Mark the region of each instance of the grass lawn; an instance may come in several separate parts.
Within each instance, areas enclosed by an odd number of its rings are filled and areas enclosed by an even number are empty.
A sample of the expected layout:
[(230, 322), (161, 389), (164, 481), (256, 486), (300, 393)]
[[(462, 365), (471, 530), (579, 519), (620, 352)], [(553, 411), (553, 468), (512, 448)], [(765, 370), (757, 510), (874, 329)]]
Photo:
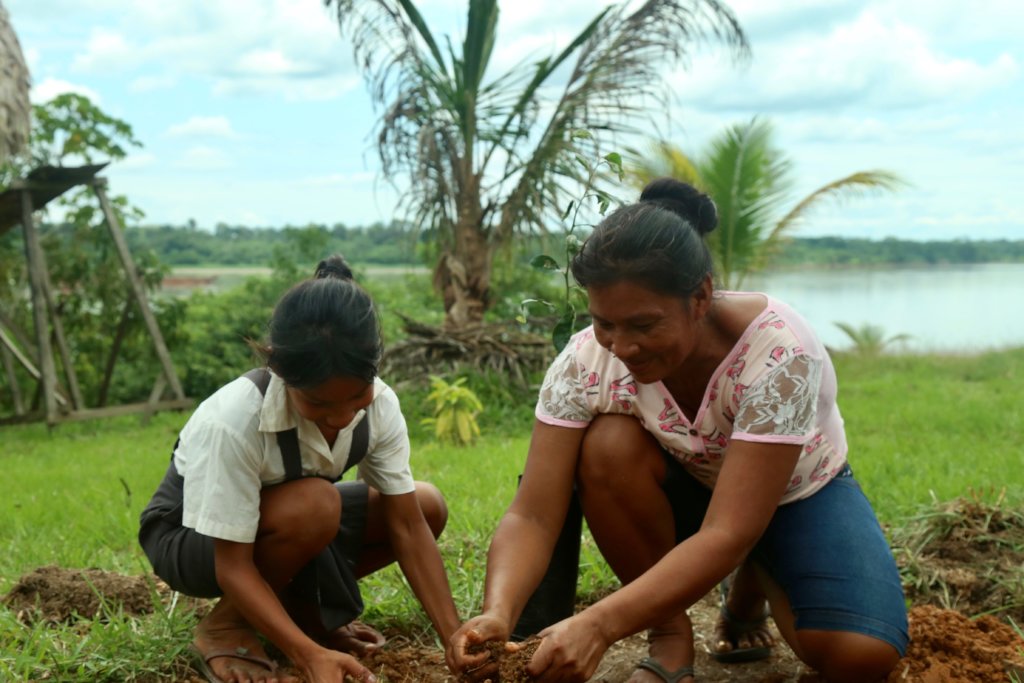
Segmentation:
[[(1019, 508), (1024, 502), (1024, 474), (1019, 437), (1024, 431), (1024, 348), (975, 356), (837, 356), (841, 408), (847, 423), (852, 467), (885, 524), (894, 527), (932, 502), (968, 495), (992, 498), (1005, 489), (1005, 504)], [(187, 415), (164, 412), (143, 426), (137, 416), (65, 425), (52, 430), (40, 425), (1, 428), (0, 464), (6, 480), (0, 506), (0, 593), (6, 593), (21, 575), (50, 563), (68, 568), (96, 567), (128, 574), (144, 574), (149, 568), (135, 541), (138, 515), (165, 471), (171, 446)], [(489, 405), (480, 422), (485, 436), (471, 448), (449, 448), (433, 443), (425, 431), (412, 424), (415, 475), (438, 485), (448, 496), (451, 522), (441, 542), (458, 606), (466, 618), (480, 605), (486, 549), (491, 532), (513, 495), (528, 443), (532, 399), (524, 399), (521, 406)], [(62, 681), (155, 680), (170, 671), (168, 662), (187, 645), (193, 617), (188, 612), (137, 620), (113, 616), (106, 631), (93, 623), (56, 628), (22, 626), (8, 610), (0, 610), (0, 681), (42, 678), (45, 671)], [(397, 570), (385, 570), (365, 582), (368, 617), (383, 626), (398, 626), (412, 635), (426, 633), (428, 625)], [(612, 586), (613, 579), (591, 543), (584, 543), (580, 591), (585, 594)]]

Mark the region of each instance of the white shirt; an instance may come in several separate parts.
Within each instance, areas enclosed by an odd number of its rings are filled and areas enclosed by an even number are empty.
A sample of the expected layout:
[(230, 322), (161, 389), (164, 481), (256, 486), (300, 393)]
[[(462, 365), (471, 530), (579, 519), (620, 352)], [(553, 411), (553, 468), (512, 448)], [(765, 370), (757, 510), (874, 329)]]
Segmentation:
[(374, 401), (338, 434), (333, 447), (329, 447), (316, 425), (298, 415), (288, 401), (285, 383), (273, 373), (264, 398), (250, 379), (241, 377), (224, 386), (200, 404), (182, 430), (174, 458), (175, 466), (184, 479), (183, 525), (211, 537), (243, 543), (253, 543), (258, 528), (260, 492), (263, 487), (285, 481), (285, 468), (275, 432), (297, 427), (303, 474), (337, 479), (345, 469), (355, 426), (369, 415), (371, 430), (366, 456), (358, 466), (359, 478), (385, 495), (399, 495), (414, 491), (415, 486), (409, 463), (410, 449), (406, 425), (397, 396), (382, 380), (374, 379)]

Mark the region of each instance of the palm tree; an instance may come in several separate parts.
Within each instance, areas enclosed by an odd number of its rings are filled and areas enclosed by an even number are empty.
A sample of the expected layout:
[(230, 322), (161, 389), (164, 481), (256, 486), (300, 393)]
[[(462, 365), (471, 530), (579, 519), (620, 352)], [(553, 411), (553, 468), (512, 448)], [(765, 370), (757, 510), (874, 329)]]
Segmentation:
[(862, 324), (858, 327), (848, 323), (834, 322), (836, 326), (845, 333), (852, 343), (851, 351), (858, 355), (869, 356), (877, 356), (893, 345), (908, 341), (913, 337), (903, 333), (892, 335), (887, 335), (883, 328), (878, 325), (867, 323)]
[(350, 39), (376, 105), (383, 108), (376, 139), (385, 179), (406, 178), (400, 203), (420, 229), (426, 231), (436, 249), (435, 284), (444, 297), (446, 327), (459, 330), (481, 321), (488, 304), (492, 262), (497, 249), (509, 245), (514, 235), (543, 230), (543, 221), (552, 214), (583, 175), (576, 157), (592, 158), (600, 139), (634, 129), (664, 103), (663, 71), (668, 66), (682, 62), (699, 43), (712, 37), (725, 41), (739, 56), (748, 53), (747, 42), (733, 14), (717, 0), (648, 0), (632, 13), (619, 4), (602, 10), (560, 53), (521, 64), (494, 78), (485, 77), (497, 38), (498, 0), (469, 0), (465, 37), (458, 51), (451, 40), (437, 41), (412, 0), (323, 0), (335, 10), (343, 34)]
[(671, 176), (700, 188), (714, 200), (719, 212), (719, 226), (709, 237), (721, 286), (725, 288), (739, 288), (745, 275), (763, 268), (783, 245), (788, 232), (816, 206), (826, 199), (847, 197), (873, 190), (895, 190), (905, 183), (894, 173), (882, 170), (859, 171), (823, 185), (786, 210), (786, 204), (792, 185), (792, 163), (772, 142), (773, 130), (769, 121), (755, 117), (750, 122), (733, 125), (711, 140), (707, 150), (693, 159), (671, 143), (659, 142), (650, 156), (642, 157), (637, 153), (630, 174), (636, 185), (642, 186), (656, 177)]
[(0, 164), (24, 150), (28, 142), (30, 127), (29, 74), (17, 37), (10, 23), (9, 15), (0, 1)]

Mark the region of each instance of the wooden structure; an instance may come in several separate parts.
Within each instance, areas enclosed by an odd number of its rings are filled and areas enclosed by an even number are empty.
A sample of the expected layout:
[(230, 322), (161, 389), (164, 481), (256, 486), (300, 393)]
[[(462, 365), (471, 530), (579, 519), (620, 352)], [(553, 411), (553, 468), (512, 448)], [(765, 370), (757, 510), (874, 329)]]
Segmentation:
[[(189, 408), (193, 402), (185, 396), (122, 231), (106, 193), (106, 179), (96, 175), (106, 164), (77, 167), (39, 167), (0, 194), (0, 236), (20, 224), (23, 231), (31, 294), (34, 334), (28, 334), (17, 326), (12, 317), (0, 309), (0, 359), (12, 393), (13, 417), (0, 418), (0, 424), (43, 420), (52, 425), (67, 421), (139, 412), (149, 415), (159, 410)], [(34, 221), (34, 212), (79, 184), (91, 187), (98, 199), (110, 235), (124, 271), (128, 288), (125, 313), (111, 345), (98, 406), (86, 407), (76, 376), (67, 336), (55, 298), (45, 257)], [(103, 405), (123, 337), (127, 333), (128, 313), (133, 303), (137, 306), (153, 344), (160, 366), (147, 402), (112, 406)], [(29, 407), (21, 394), (15, 371), (17, 362), (38, 383), (33, 405)], [(64, 382), (57, 375), (54, 347), (60, 356)]]

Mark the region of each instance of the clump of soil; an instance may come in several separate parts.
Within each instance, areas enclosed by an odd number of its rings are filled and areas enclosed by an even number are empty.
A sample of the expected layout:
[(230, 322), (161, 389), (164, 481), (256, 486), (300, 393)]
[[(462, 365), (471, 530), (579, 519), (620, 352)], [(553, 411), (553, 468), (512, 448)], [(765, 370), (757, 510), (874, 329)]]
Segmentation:
[(958, 612), (926, 605), (913, 608), (910, 613), (910, 628), (911, 642), (906, 656), (888, 678), (888, 683), (950, 683), (960, 681), (975, 683), (1006, 683), (1010, 672), (1024, 672), (1024, 640), (1009, 626), (990, 616), (984, 616), (972, 621)]
[(46, 565), (22, 577), (3, 599), (4, 606), (16, 613), (23, 622), (30, 623), (38, 621), (61, 622), (77, 617), (92, 619), (110, 612), (119, 610), (128, 615), (142, 615), (152, 613), (154, 608), (153, 583), (142, 576), (127, 576), (96, 569), (72, 570)]
[[(527, 667), (541, 641), (536, 637), (531, 637), (513, 646), (508, 645), (502, 642), (491, 641), (477, 645), (470, 646), (469, 653), (488, 652), (488, 663), (482, 666), (498, 667), (495, 673), (489, 680), (493, 683), (529, 683), (535, 680), (527, 671)], [(467, 683), (472, 679), (464, 673), (460, 678), (463, 683)]]

